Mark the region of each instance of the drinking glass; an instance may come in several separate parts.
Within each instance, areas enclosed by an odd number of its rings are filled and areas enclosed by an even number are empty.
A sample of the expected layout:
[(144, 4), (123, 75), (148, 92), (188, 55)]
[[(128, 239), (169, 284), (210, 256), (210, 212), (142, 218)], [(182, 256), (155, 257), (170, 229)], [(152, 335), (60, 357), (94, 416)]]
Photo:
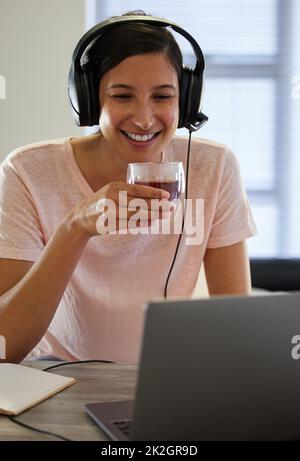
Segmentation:
[(179, 199), (181, 194), (185, 192), (185, 182), (184, 171), (182, 162), (161, 162), (151, 163), (141, 162), (139, 163), (129, 163), (127, 170), (127, 183), (132, 184), (139, 184), (154, 187), (168, 191), (170, 195), (169, 201), (171, 201)]

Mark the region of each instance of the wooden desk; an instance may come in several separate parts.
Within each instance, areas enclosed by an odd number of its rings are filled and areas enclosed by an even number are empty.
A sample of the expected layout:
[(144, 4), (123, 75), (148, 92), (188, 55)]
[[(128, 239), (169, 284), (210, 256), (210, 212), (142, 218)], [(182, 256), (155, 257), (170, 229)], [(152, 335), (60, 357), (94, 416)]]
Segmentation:
[[(85, 403), (115, 400), (124, 400), (133, 399), (135, 392), (137, 366), (100, 363), (85, 363), (74, 365), (67, 365), (54, 369), (51, 373), (75, 377), (79, 382), (66, 389), (17, 416), (18, 420), (43, 430), (54, 432), (73, 440), (108, 440), (104, 434), (87, 414), (84, 407)], [(0, 415), (0, 441), (33, 440), (60, 440), (49, 435), (40, 434), (34, 431), (24, 428), (9, 420), (6, 416)], [(35, 368), (42, 369), (60, 362), (40, 361), (22, 363)]]

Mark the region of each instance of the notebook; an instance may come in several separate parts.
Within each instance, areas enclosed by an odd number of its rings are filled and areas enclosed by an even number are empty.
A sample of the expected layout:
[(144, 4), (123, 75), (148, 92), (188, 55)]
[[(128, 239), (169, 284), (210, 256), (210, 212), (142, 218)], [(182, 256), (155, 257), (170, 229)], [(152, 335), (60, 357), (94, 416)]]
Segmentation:
[(11, 363), (0, 363), (0, 414), (12, 415), (16, 415), (48, 398), (75, 383), (76, 379), (46, 372), (38, 370), (33, 368)]
[(112, 440), (172, 441), (229, 440), (300, 440), (300, 297), (300, 293), (260, 296), (218, 296), (207, 299), (154, 301), (148, 305), (145, 321), (145, 326), (135, 401), (94, 402), (86, 405), (87, 412)]

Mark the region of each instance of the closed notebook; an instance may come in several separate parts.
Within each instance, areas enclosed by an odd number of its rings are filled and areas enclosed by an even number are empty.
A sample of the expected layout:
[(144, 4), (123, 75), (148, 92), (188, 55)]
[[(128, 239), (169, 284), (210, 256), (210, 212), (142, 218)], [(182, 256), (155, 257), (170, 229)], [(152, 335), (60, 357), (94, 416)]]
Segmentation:
[(66, 388), (76, 382), (75, 378), (66, 377), (38, 370), (33, 368), (15, 364), (7, 363), (2, 363), (0, 366), (0, 414), (16, 415), (46, 399)]

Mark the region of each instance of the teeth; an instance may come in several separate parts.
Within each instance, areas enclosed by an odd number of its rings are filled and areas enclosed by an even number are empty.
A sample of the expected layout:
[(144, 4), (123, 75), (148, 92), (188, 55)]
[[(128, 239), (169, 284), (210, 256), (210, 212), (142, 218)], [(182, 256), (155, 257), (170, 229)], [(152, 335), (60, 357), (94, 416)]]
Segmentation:
[(139, 141), (145, 142), (148, 141), (153, 138), (155, 134), (141, 135), (143, 136), (136, 134), (125, 131), (123, 132), (130, 138), (134, 140)]

